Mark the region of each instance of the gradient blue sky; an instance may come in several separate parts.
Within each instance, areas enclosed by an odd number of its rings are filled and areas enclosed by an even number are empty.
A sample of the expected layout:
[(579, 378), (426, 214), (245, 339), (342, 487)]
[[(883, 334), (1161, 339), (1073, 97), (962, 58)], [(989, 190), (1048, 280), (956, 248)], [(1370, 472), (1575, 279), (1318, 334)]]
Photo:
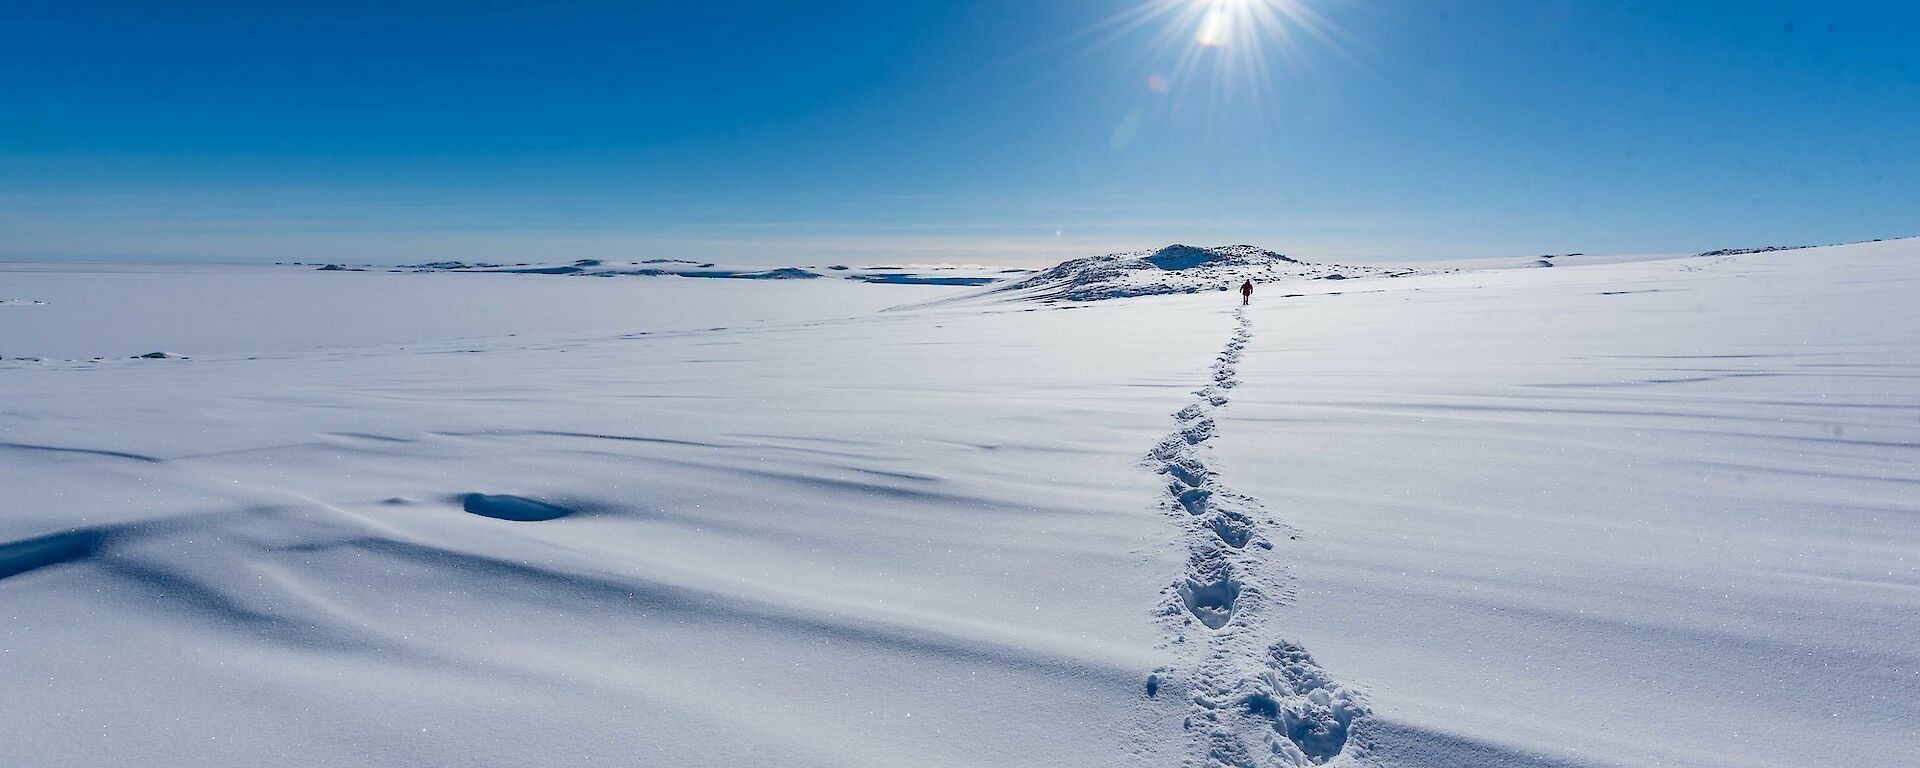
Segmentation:
[(950, 2), (343, 2), (306, 4), (11, 0), (0, 14), (0, 258), (128, 257), (356, 261), (692, 256), (738, 262), (903, 261), (1033, 262), (1178, 243), (1251, 242), (1305, 257), (1398, 259), (1584, 252), (1627, 253), (1849, 241), (1920, 233), (1920, 3), (1303, 0), (1322, 34), (1293, 25), (1256, 46), (1197, 47), (1193, 19), (1168, 12), (1135, 27), (1102, 25), (1136, 4), (1082, 0)]

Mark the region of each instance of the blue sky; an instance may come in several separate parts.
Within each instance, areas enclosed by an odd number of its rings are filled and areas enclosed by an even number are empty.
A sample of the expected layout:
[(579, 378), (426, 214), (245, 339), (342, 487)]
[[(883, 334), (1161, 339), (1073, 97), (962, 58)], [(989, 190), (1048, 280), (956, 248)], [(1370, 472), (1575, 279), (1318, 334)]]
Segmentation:
[(1920, 236), (1920, 8), (1908, 3), (1663, 2), (1224, 0), (1279, 9), (1276, 28), (1242, 22), (1215, 47), (1198, 42), (1208, 1), (1160, 2), (1153, 13), (1127, 1), (554, 3), (136, 3), (12, 1), (0, 35), (0, 258), (116, 257), (355, 261), (689, 256), (752, 263), (877, 260), (1031, 262), (1178, 243), (1255, 243), (1307, 258), (1410, 259), (1586, 252), (1629, 253)]

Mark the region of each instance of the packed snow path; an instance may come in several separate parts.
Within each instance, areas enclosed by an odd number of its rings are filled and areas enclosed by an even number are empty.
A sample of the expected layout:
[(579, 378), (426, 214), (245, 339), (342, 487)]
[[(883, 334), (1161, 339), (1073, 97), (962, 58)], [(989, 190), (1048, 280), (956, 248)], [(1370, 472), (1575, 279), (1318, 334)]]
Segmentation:
[(1149, 453), (1150, 464), (1167, 478), (1165, 508), (1179, 523), (1188, 555), (1183, 574), (1168, 588), (1159, 614), (1181, 662), (1155, 671), (1147, 682), (1149, 696), (1173, 693), (1189, 701), (1183, 727), (1194, 738), (1205, 765), (1237, 768), (1319, 765), (1347, 751), (1355, 721), (1366, 714), (1366, 705), (1358, 693), (1332, 680), (1298, 644), (1275, 637), (1270, 608), (1288, 596), (1290, 576), (1275, 555), (1277, 533), (1296, 538), (1285, 526), (1271, 522), (1259, 499), (1235, 492), (1215, 469), (1207, 444), (1217, 429), (1215, 417), (1239, 382), (1236, 367), (1253, 331), (1245, 305), (1235, 310), (1236, 328), (1211, 367), (1211, 381), (1194, 392), (1196, 399), (1174, 415), (1178, 426)]

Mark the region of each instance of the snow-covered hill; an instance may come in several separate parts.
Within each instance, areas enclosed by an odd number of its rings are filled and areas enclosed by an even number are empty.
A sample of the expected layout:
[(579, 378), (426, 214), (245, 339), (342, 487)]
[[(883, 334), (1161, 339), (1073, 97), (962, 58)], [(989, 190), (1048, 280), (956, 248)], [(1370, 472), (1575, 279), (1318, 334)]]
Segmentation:
[(1119, 253), (1070, 260), (1016, 281), (997, 284), (958, 300), (990, 299), (1044, 301), (1083, 301), (1151, 295), (1226, 290), (1248, 280), (1265, 283), (1314, 279), (1335, 280), (1369, 277), (1399, 277), (1417, 273), (1411, 268), (1341, 265), (1305, 262), (1251, 245), (1200, 247), (1175, 244), (1153, 251)]

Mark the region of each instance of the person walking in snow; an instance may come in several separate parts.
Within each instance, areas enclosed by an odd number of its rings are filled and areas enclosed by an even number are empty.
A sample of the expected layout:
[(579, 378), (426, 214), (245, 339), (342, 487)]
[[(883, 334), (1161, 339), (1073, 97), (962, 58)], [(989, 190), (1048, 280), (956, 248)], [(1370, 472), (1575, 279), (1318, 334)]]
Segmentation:
[(1253, 285), (1250, 280), (1243, 282), (1239, 290), (1243, 299), (1243, 305), (1247, 304), (1253, 291)]

